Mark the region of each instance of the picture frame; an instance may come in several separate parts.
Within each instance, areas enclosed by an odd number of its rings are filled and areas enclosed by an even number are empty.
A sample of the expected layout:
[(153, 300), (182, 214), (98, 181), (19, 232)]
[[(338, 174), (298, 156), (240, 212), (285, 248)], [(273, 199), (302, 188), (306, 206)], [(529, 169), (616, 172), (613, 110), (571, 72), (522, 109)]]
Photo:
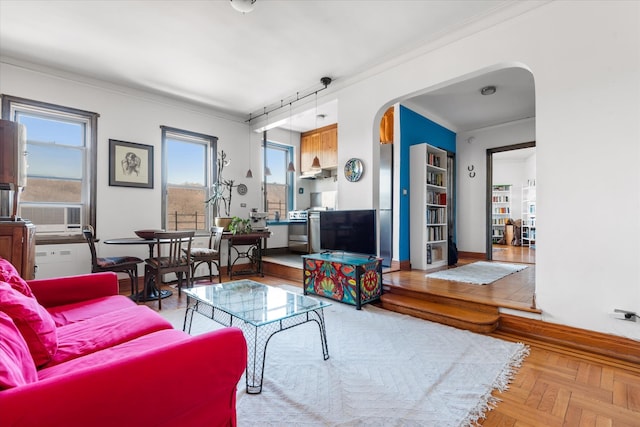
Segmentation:
[(109, 186), (116, 186), (146, 188), (153, 188), (154, 184), (153, 175), (153, 146), (113, 139), (109, 139)]

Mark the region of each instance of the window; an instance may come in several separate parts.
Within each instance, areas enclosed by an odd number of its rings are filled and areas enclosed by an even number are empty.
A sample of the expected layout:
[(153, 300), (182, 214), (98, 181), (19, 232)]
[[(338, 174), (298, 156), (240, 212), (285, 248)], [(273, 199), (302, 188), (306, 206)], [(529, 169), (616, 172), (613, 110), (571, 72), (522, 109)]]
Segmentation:
[(3, 118), (25, 125), (27, 132), (27, 184), (20, 197), (20, 213), (22, 217), (31, 220), (36, 226), (37, 243), (64, 243), (82, 238), (82, 225), (89, 224), (95, 227), (95, 181), (98, 114), (46, 103), (3, 95)]
[(162, 149), (163, 221), (163, 228), (167, 230), (184, 230), (207, 231), (211, 228), (212, 208), (203, 202), (209, 198), (209, 190), (214, 180), (217, 137), (171, 128), (162, 126)]
[(293, 172), (288, 171), (289, 163), (293, 161), (293, 147), (267, 141), (266, 146), (266, 165), (265, 170), (266, 194), (268, 218), (273, 219), (280, 217), (286, 217), (286, 213), (292, 209), (293, 201), (293, 190), (292, 186), (293, 176)]

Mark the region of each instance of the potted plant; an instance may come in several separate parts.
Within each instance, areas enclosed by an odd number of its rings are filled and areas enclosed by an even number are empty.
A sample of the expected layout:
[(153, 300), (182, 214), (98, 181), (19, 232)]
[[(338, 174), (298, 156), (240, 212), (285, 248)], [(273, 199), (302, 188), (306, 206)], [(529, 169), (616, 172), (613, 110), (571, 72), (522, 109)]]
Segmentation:
[(252, 229), (250, 222), (250, 218), (245, 219), (239, 218), (241, 217), (234, 216), (231, 221), (229, 225), (229, 231), (235, 235), (238, 234), (243, 234), (250, 233)]
[(232, 219), (230, 215), (232, 192), (234, 185), (234, 180), (227, 180), (223, 178), (222, 173), (225, 166), (229, 164), (229, 162), (224, 151), (220, 151), (218, 154), (217, 163), (217, 181), (213, 183), (211, 196), (204, 202), (213, 205), (214, 210), (216, 213), (214, 220), (216, 226), (223, 227), (227, 231)]

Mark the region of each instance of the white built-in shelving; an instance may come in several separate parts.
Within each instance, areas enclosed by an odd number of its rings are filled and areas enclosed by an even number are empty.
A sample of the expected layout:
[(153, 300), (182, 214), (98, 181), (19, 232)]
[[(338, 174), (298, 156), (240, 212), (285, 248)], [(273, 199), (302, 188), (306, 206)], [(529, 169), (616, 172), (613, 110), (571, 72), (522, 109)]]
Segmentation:
[(494, 244), (499, 242), (504, 238), (505, 234), (507, 220), (511, 217), (511, 205), (512, 197), (511, 190), (512, 184), (500, 184), (492, 186), (492, 241)]
[(522, 193), (522, 222), (521, 233), (522, 246), (535, 247), (536, 235), (536, 190), (535, 183), (532, 185), (523, 186)]
[(447, 184), (447, 152), (436, 147), (424, 143), (410, 146), (410, 165), (411, 181), (410, 192), (411, 210), (410, 221), (411, 235), (410, 256), (412, 268), (424, 270), (428, 270), (447, 265), (448, 257)]

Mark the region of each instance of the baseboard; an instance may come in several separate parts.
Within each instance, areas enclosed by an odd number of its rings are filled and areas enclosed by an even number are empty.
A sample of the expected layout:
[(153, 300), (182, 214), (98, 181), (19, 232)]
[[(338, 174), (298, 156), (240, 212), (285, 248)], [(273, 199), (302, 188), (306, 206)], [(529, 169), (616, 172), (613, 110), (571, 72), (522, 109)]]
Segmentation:
[(459, 259), (467, 258), (472, 259), (478, 259), (485, 260), (488, 258), (487, 257), (486, 253), (482, 252), (483, 253), (473, 252), (459, 251), (458, 254)]
[(551, 344), (595, 354), (635, 364), (640, 364), (640, 342), (631, 339), (563, 325), (501, 313), (498, 331), (516, 335), (524, 339), (529, 338)]

